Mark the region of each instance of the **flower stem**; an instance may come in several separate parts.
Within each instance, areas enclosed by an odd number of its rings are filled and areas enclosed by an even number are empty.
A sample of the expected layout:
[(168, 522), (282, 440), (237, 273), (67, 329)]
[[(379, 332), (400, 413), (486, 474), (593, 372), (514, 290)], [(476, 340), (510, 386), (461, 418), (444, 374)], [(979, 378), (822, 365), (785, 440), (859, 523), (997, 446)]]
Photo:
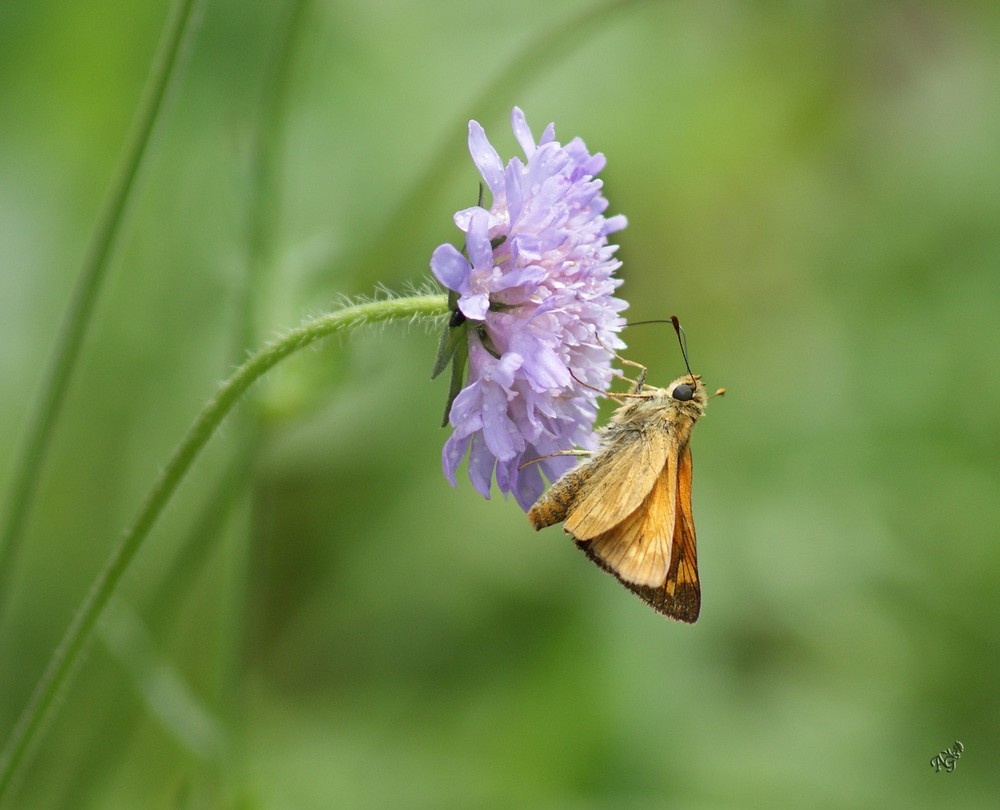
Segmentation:
[(156, 480), (135, 520), (97, 578), (53, 655), (0, 755), (0, 803), (4, 800), (29, 748), (42, 727), (56, 696), (64, 685), (111, 596), (151, 529), (197, 457), (241, 396), (256, 381), (283, 359), (320, 339), (339, 332), (350, 331), (367, 324), (392, 321), (410, 321), (447, 315), (447, 298), (442, 295), (423, 295), (355, 304), (312, 320), (269, 343), (247, 360), (222, 385), (198, 416)]
[(61, 322), (59, 335), (46, 368), (37, 401), (31, 410), (19, 453), (13, 464), (0, 533), (0, 614), (6, 604), (10, 579), (26, 520), (38, 483), (41, 469), (84, 339), (120, 230), (134, 199), (141, 169), (148, 156), (154, 130), (161, 119), (167, 96), (177, 81), (198, 16), (195, 12), (200, 0), (174, 0), (173, 6), (116, 175), (102, 209), (70, 301)]

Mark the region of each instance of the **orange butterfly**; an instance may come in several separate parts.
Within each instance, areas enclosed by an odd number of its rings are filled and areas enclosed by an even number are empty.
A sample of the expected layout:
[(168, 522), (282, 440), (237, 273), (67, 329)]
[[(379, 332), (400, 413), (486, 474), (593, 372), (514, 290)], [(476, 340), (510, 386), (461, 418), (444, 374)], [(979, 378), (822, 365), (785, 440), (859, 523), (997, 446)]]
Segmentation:
[[(564, 521), (564, 529), (590, 559), (659, 612), (671, 618), (691, 623), (697, 620), (700, 609), (700, 587), (697, 568), (696, 541), (691, 502), (692, 465), (690, 439), (694, 423), (704, 414), (708, 398), (699, 375), (689, 374), (674, 381), (666, 388), (645, 387), (645, 368), (629, 361), (622, 361), (642, 370), (630, 393), (610, 396), (624, 400), (601, 433), (600, 447), (590, 458), (558, 479), (527, 513), (536, 530)], [(680, 328), (674, 317), (674, 324), (680, 337)]]

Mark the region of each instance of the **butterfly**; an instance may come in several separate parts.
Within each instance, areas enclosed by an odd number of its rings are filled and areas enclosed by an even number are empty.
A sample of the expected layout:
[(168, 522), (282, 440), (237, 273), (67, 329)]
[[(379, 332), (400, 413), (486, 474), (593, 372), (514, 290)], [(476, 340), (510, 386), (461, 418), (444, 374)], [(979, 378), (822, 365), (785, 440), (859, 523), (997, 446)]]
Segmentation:
[[(692, 461), (690, 443), (693, 426), (705, 412), (708, 396), (699, 376), (689, 372), (663, 389), (644, 385), (646, 369), (637, 363), (623, 361), (642, 370), (630, 393), (609, 395), (623, 402), (599, 434), (599, 448), (584, 461), (557, 480), (530, 509), (527, 516), (536, 530), (559, 523), (588, 557), (661, 614), (691, 624), (699, 617), (701, 598), (697, 562), (696, 537), (691, 504)], [(682, 338), (681, 344), (687, 366), (686, 348)], [(682, 334), (674, 317), (675, 328)]]

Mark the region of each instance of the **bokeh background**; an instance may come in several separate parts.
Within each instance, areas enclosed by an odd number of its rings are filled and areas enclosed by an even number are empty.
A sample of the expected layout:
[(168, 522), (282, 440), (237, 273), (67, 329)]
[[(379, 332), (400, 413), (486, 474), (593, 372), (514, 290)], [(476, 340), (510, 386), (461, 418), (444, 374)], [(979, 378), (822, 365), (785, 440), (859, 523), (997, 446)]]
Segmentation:
[[(557, 528), (535, 535), (514, 501), (480, 499), (466, 479), (453, 491), (439, 470), (446, 379), (429, 380), (437, 336), (422, 328), (369, 330), (293, 357), (257, 387), (200, 461), (138, 558), (22, 777), (19, 808), (900, 807), (984, 806), (1000, 796), (1000, 547), (1000, 361), (1000, 5), (983, 3), (508, 3), (208, 0), (106, 280), (10, 578), (14, 590), (0, 621), (0, 732), (5, 738), (73, 613), (192, 417), (248, 349), (348, 297), (427, 283), (432, 248), (457, 236), (450, 213), (475, 201), (478, 178), (464, 145), (468, 118), (480, 120), (504, 156), (516, 154), (508, 110), (520, 104), (537, 134), (552, 120), (562, 141), (578, 135), (609, 159), (604, 178), (612, 212), (629, 216), (619, 252), (632, 319), (682, 316), (695, 370), (728, 391), (696, 429), (694, 495), (703, 590), (703, 616), (692, 628), (663, 620), (587, 562)], [(16, 0), (0, 5), (0, 433), (5, 485), (64, 311), (119, 159), (169, 4)], [(670, 327), (643, 326), (624, 335), (652, 382), (671, 380), (682, 368)], [(958, 739), (966, 749), (954, 773), (935, 774), (929, 759)]]

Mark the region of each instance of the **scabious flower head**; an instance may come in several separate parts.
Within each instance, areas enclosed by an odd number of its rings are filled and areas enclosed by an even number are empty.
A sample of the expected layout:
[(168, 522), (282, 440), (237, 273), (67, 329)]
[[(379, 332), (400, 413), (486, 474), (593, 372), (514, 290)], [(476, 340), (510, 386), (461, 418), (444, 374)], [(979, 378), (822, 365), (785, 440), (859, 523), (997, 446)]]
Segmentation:
[(489, 498), (494, 474), (500, 491), (512, 494), (526, 511), (545, 489), (539, 467), (551, 481), (575, 464), (571, 456), (555, 456), (518, 470), (526, 462), (576, 447), (592, 448), (597, 395), (611, 383), (610, 350), (624, 347), (617, 334), (625, 323), (619, 314), (628, 304), (612, 295), (622, 281), (612, 276), (621, 263), (612, 257), (618, 246), (608, 244), (608, 235), (626, 227), (624, 216), (604, 217), (608, 205), (596, 176), (606, 163), (602, 154), (591, 155), (579, 137), (561, 146), (550, 123), (536, 143), (520, 109), (513, 108), (512, 127), (526, 159), (512, 158), (505, 167), (477, 121), (469, 123), (469, 149), (492, 198), (489, 210), (479, 205), (455, 213), (454, 222), (465, 234), (465, 254), (449, 244), (440, 245), (430, 258), (433, 275), (450, 290), (457, 309), (449, 329), (462, 328), (467, 339), (469, 377), (451, 404), (448, 419), (454, 431), (443, 448), (443, 470), (453, 486), (460, 461), (468, 454), (470, 481), (483, 496)]

